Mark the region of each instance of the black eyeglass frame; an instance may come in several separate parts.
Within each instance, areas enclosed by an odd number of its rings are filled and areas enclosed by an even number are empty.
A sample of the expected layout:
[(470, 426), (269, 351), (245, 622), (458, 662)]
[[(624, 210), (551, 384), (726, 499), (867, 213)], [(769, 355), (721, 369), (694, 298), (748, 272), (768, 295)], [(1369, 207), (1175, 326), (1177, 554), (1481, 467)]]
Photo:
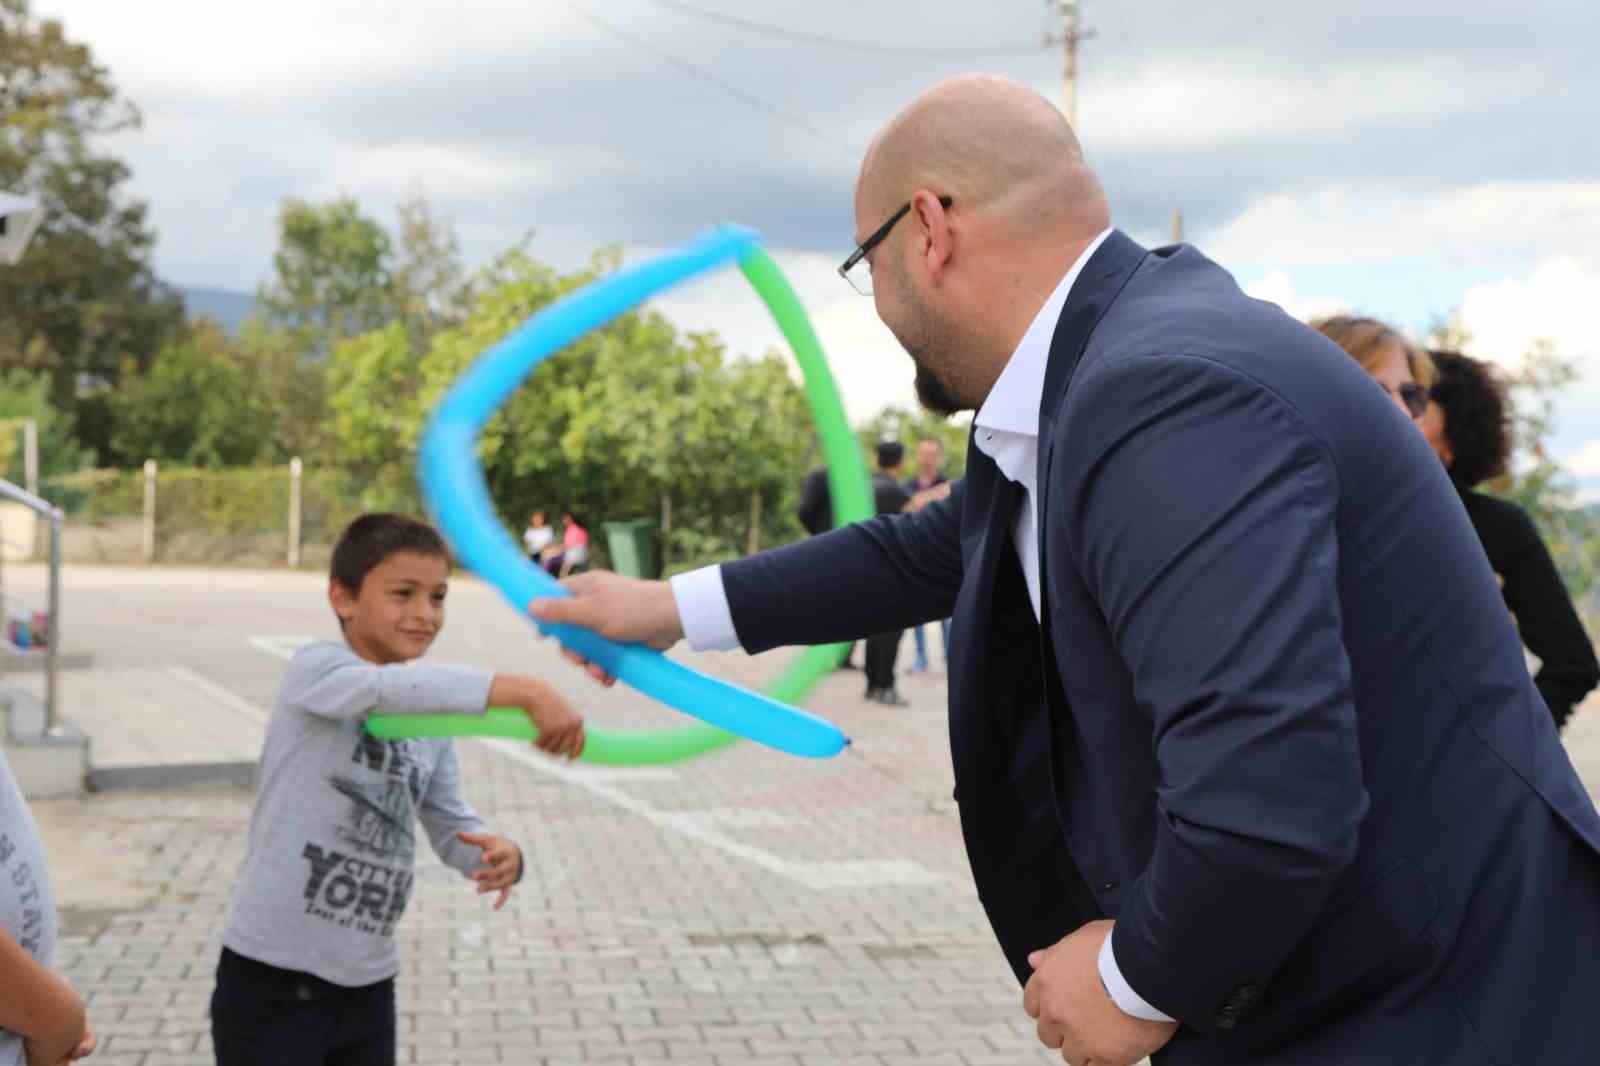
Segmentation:
[(1404, 382), (1393, 391), (1413, 420), (1418, 419), (1425, 413), (1432, 398), (1431, 389), (1417, 382)]
[[(884, 223), (860, 244), (838, 269), (839, 276), (849, 281), (848, 272), (867, 256), (877, 245), (883, 241), (898, 221), (907, 214), (913, 205), (912, 201), (908, 201)], [(947, 195), (938, 197), (941, 207), (948, 210), (953, 206), (953, 198)]]

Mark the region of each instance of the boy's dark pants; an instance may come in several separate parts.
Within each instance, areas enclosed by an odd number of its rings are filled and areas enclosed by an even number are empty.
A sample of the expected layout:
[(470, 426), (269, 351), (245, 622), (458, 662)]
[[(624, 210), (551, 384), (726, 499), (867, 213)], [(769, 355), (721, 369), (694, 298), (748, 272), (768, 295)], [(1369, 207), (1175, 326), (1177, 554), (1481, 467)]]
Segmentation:
[(212, 1029), (217, 1066), (394, 1066), (396, 1059), (396, 1009), (393, 979), (358, 988), (341, 987), (309, 974), (272, 967), (224, 948), (217, 972), (217, 984), (211, 1002)]

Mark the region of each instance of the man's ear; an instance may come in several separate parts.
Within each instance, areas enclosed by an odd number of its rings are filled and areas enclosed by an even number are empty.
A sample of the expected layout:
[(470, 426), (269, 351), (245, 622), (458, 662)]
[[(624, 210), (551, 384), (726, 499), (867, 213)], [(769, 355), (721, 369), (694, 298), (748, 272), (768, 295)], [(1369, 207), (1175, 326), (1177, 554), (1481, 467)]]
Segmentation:
[(941, 203), (938, 194), (924, 188), (916, 191), (912, 196), (910, 214), (918, 230), (919, 251), (931, 281), (936, 284), (941, 280), (953, 255), (954, 235), (949, 214)]

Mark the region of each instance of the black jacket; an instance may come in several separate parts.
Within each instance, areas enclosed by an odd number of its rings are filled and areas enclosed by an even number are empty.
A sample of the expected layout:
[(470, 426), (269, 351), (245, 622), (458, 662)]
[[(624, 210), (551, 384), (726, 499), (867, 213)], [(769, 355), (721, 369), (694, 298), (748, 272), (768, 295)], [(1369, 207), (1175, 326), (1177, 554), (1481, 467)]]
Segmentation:
[(1524, 644), (1542, 663), (1535, 681), (1558, 727), (1564, 724), (1574, 708), (1600, 681), (1600, 663), (1550, 556), (1530, 516), (1515, 503), (1474, 491), (1461, 490), (1461, 498), (1494, 571), (1503, 579), (1503, 596), (1515, 619)]

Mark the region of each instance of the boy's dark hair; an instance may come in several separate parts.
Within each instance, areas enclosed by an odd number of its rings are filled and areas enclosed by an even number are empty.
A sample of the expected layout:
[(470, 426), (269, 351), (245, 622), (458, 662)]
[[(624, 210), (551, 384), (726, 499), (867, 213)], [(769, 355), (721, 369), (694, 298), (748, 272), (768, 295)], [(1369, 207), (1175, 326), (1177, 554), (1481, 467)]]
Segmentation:
[(885, 441), (878, 444), (876, 456), (879, 469), (891, 469), (897, 467), (902, 463), (904, 456), (904, 448), (902, 444), (896, 441)]
[(1488, 364), (1456, 352), (1433, 350), (1430, 354), (1438, 370), (1438, 378), (1429, 393), (1445, 414), (1445, 431), (1453, 456), (1449, 471), (1451, 478), (1461, 487), (1468, 488), (1505, 472), (1511, 452), (1511, 416), (1505, 388)]
[(372, 513), (357, 517), (343, 532), (333, 552), (330, 567), (330, 577), (353, 595), (358, 595), (365, 577), (386, 559), (400, 551), (444, 558), (448, 564), (450, 556), (442, 536), (430, 525), (412, 518), (392, 513)]

